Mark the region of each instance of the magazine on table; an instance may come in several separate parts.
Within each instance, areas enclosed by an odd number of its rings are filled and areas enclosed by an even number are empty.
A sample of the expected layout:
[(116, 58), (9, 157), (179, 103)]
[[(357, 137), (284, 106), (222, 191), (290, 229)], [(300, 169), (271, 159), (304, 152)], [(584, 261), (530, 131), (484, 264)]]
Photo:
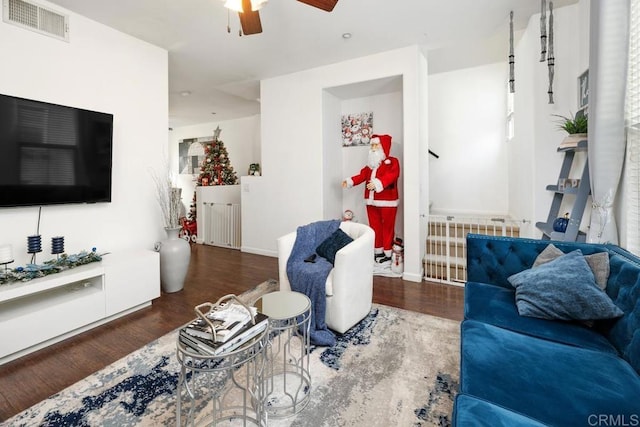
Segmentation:
[(211, 336), (205, 337), (195, 336), (188, 332), (186, 327), (180, 330), (179, 338), (182, 343), (201, 354), (208, 355), (218, 355), (224, 353), (231, 352), (261, 333), (268, 327), (268, 317), (261, 313), (255, 313), (255, 325), (251, 322), (246, 323), (243, 327), (232, 336), (226, 339), (225, 342), (214, 341)]
[[(216, 306), (204, 315), (209, 321), (208, 323), (199, 312), (199, 317), (185, 327), (185, 331), (189, 334), (200, 338), (211, 339), (214, 335), (216, 342), (225, 342), (240, 331), (245, 325), (251, 322), (252, 318), (257, 312), (256, 307), (248, 307), (249, 310), (240, 304), (231, 303), (220, 306)], [(215, 335), (212, 332), (211, 324), (215, 330)]]

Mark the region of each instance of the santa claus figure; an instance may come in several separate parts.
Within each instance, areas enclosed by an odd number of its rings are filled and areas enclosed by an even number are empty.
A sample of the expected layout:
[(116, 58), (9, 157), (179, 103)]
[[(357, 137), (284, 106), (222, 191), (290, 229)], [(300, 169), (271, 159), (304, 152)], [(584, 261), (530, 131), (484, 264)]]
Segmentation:
[(375, 233), (375, 260), (380, 263), (390, 261), (394, 236), (396, 214), (399, 201), (397, 183), (400, 173), (399, 159), (390, 156), (391, 142), (391, 135), (372, 135), (370, 141), (370, 148), (367, 165), (361, 169), (360, 173), (344, 180), (342, 184), (343, 188), (349, 188), (366, 182), (364, 194), (369, 224)]

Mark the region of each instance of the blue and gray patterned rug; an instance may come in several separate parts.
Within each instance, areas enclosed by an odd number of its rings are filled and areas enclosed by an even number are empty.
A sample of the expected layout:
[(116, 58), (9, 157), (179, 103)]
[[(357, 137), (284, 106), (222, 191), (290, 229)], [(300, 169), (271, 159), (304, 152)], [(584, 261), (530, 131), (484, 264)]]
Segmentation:
[[(338, 338), (336, 346), (330, 348), (320, 347), (312, 349), (310, 367), (312, 380), (311, 399), (306, 408), (295, 416), (279, 420), (269, 420), (269, 426), (277, 427), (292, 426), (450, 426), (452, 407), (459, 376), (459, 322), (374, 304), (373, 310), (362, 322)], [(175, 425), (176, 389), (179, 367), (175, 354), (176, 330), (104, 369), (6, 421), (3, 425), (18, 426), (153, 426)]]

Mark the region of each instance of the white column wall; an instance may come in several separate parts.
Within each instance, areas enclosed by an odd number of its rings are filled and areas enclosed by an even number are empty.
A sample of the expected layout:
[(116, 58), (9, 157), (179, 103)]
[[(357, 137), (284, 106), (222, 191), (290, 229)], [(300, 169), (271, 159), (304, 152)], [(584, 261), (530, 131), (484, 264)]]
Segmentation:
[[(0, 21), (0, 51), (3, 57), (0, 73), (0, 93), (64, 105), (114, 114), (112, 203), (43, 206), (40, 228), (44, 250), (37, 258), (38, 263), (51, 259), (50, 240), (52, 236), (65, 236), (65, 252), (74, 253), (96, 247), (99, 253), (140, 248), (152, 249), (155, 242), (165, 236), (153, 182), (149, 170), (162, 164), (162, 157), (166, 158), (168, 118), (168, 64), (166, 51), (44, 1), (39, 1), (43, 6), (70, 16), (70, 39), (68, 43), (5, 23)], [(11, 267), (23, 265), (31, 259), (26, 252), (27, 236), (35, 234), (39, 207), (16, 208), (0, 208), (0, 244), (12, 244), (16, 262)]]
[(504, 62), (431, 75), (429, 77), (429, 146), (440, 158), (429, 157), (430, 193), (432, 205), (431, 212), (435, 214), (459, 214), (489, 216), (504, 215), (508, 214), (508, 169), (506, 137), (505, 133), (507, 70)]
[(325, 188), (323, 182), (323, 90), (327, 88), (393, 76), (403, 76), (404, 165), (403, 170), (405, 185), (404, 203), (405, 215), (405, 278), (420, 281), (422, 275), (419, 237), (420, 185), (429, 185), (420, 181), (419, 161), (420, 127), (426, 127), (426, 116), (420, 117), (419, 89), (420, 71), (426, 69), (419, 67), (422, 55), (416, 45), (301, 72), (261, 81), (262, 124), (261, 136), (262, 146), (263, 177), (243, 179), (243, 251), (276, 255), (276, 239), (303, 224), (323, 219), (323, 198), (328, 196), (325, 192), (343, 192), (339, 181), (333, 188)]

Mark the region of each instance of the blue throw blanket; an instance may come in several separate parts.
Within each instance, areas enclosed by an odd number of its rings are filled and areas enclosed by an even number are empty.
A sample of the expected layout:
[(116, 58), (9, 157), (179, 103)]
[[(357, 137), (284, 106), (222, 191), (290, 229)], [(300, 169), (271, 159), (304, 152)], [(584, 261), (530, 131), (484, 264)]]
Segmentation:
[(316, 256), (314, 262), (304, 262), (304, 260), (315, 254), (316, 247), (338, 229), (340, 224), (340, 220), (321, 221), (298, 227), (296, 239), (287, 263), (287, 274), (292, 290), (303, 293), (310, 298), (312, 306), (310, 332), (310, 339), (313, 344), (323, 346), (333, 346), (335, 342), (335, 336), (328, 328), (325, 322), (326, 304), (326, 280), (333, 266), (330, 262), (320, 256)]

